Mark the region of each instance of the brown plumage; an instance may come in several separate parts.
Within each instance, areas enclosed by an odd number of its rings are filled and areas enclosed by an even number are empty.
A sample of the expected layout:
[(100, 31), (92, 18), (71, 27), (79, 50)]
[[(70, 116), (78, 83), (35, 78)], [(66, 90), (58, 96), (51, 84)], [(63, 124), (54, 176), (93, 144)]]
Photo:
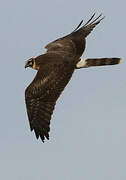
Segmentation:
[(28, 116), (31, 130), (35, 132), (37, 138), (38, 140), (39, 136), (44, 143), (45, 138), (49, 139), (50, 124), (51, 116), (53, 112), (56, 102), (61, 93), (69, 81), (75, 69), (86, 68), (91, 66), (112, 65), (120, 63), (120, 58), (112, 58), (92, 59), (88, 59), (84, 61), (80, 59), (85, 49), (86, 42), (86, 38), (97, 24), (103, 19), (100, 14), (97, 18), (93, 20), (95, 14), (94, 14), (85, 25), (80, 28), (80, 27), (83, 22), (82, 20), (74, 31), (68, 35), (62, 38), (56, 40), (50, 43), (46, 46), (47, 52), (35, 58), (31, 58), (31, 59), (27, 61), (25, 67), (30, 67), (38, 71), (34, 79), (30, 85), (26, 89), (25, 94), (25, 98)]

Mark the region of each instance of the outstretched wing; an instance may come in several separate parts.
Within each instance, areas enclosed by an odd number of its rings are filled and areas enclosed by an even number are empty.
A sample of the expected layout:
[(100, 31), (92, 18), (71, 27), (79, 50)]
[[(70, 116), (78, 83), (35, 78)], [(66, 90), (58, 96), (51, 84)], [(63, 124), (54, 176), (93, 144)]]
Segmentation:
[(50, 124), (51, 116), (53, 112), (56, 102), (56, 101), (65, 87), (69, 81), (75, 68), (75, 66), (68, 61), (61, 61), (63, 62), (53, 63), (53, 62), (44, 66), (45, 67), (41, 67), (32, 83), (28, 86), (25, 92), (25, 96), (27, 111), (28, 116), (31, 129), (35, 131), (36, 136), (37, 140), (39, 137), (39, 135), (44, 143), (45, 137), (49, 139)]
[(81, 56), (85, 48), (85, 39), (91, 32), (95, 27), (96, 25), (100, 23), (102, 19), (104, 19), (105, 18), (101, 16), (103, 15), (101, 14), (96, 18), (93, 20), (95, 13), (94, 13), (92, 17), (81, 27), (80, 27), (83, 22), (83, 19), (74, 31), (66, 36), (58, 39), (46, 45), (45, 47), (47, 50), (47, 52), (62, 52), (66, 55), (70, 57), (73, 56)]
[(93, 19), (95, 15), (95, 12), (90, 19), (79, 29), (79, 28), (81, 25), (83, 21), (81, 21), (77, 28), (72, 32), (72, 34), (79, 33), (77, 34), (82, 33), (84, 37), (87, 37), (95, 27), (95, 26), (101, 22), (104, 18), (104, 16), (103, 18), (101, 13), (97, 18), (96, 17), (93, 21)]

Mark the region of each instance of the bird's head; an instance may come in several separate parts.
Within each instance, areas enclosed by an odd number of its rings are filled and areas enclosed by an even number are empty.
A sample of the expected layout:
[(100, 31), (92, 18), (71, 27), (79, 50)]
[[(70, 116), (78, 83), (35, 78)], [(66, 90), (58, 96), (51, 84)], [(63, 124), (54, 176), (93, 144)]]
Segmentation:
[(34, 64), (34, 58), (30, 58), (30, 59), (26, 61), (25, 66), (26, 69), (28, 67), (33, 68)]

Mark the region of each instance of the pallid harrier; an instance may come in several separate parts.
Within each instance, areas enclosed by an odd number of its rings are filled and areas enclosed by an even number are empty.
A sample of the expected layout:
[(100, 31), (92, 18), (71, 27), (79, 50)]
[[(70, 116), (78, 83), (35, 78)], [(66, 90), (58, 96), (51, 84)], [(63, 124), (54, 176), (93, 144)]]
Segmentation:
[(58, 39), (50, 43), (46, 46), (47, 52), (37, 57), (29, 59), (25, 64), (25, 68), (30, 67), (38, 71), (34, 79), (30, 85), (26, 89), (25, 94), (25, 98), (27, 110), (31, 131), (34, 130), (37, 140), (39, 136), (44, 143), (45, 138), (49, 139), (50, 124), (51, 116), (53, 112), (56, 102), (61, 93), (69, 81), (75, 69), (91, 67), (92, 66), (97, 66), (112, 65), (119, 64), (122, 60), (119, 58), (110, 58), (88, 59), (84, 60), (80, 58), (85, 50), (86, 42), (86, 38), (94, 28), (103, 19), (102, 14), (93, 20), (95, 13), (90, 19), (89, 19), (87, 23), (81, 27), (82, 21), (80, 23), (74, 31), (68, 35), (64, 37)]

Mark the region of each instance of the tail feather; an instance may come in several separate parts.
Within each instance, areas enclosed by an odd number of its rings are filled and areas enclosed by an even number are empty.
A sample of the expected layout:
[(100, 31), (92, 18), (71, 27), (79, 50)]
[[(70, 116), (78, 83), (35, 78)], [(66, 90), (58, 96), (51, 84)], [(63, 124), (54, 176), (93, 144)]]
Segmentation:
[(82, 59), (77, 63), (76, 67), (77, 69), (82, 68), (86, 68), (94, 66), (100, 66), (113, 65), (120, 64), (122, 60), (121, 58), (96, 58), (98, 59), (95, 58), (93, 59), (88, 59), (84, 60)]

